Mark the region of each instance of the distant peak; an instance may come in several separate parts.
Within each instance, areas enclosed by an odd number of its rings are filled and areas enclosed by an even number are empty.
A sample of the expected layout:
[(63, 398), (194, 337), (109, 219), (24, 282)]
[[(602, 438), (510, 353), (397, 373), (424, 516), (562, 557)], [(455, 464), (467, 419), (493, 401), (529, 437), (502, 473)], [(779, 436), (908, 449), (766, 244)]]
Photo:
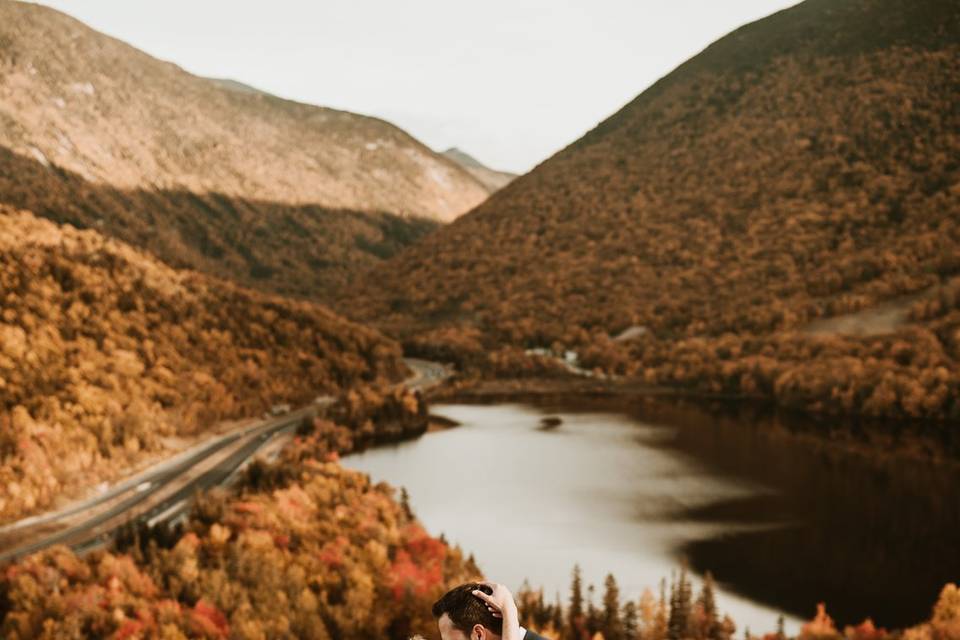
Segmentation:
[(488, 167), (467, 153), (456, 147), (451, 147), (440, 154), (464, 168), (487, 188), (490, 193), (497, 191), (515, 178), (515, 174), (495, 170)]

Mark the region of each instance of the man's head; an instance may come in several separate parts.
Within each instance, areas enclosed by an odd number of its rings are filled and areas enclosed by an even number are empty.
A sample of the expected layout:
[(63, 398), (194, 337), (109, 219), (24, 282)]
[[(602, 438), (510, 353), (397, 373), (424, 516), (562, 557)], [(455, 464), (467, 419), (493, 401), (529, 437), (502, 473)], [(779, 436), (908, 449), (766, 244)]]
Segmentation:
[(488, 594), (493, 593), (488, 586), (477, 583), (466, 583), (449, 591), (434, 604), (432, 610), (433, 614), (438, 620), (439, 631), (443, 640), (498, 640), (502, 633), (502, 619), (494, 616), (483, 601), (471, 593), (478, 588)]

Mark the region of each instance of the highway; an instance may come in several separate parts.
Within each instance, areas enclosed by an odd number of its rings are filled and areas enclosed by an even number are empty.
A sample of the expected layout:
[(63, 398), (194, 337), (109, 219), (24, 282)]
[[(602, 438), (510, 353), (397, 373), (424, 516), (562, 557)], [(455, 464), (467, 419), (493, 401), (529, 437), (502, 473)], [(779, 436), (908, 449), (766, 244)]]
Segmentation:
[(414, 374), (404, 381), (404, 385), (409, 389), (416, 391), (425, 391), (442, 383), (453, 374), (449, 366), (438, 363), (420, 359), (412, 358), (405, 358), (404, 361)]
[[(335, 400), (332, 396), (322, 396), (309, 406), (215, 437), (127, 479), (92, 498), (75, 503), (61, 510), (24, 519), (0, 528), (0, 562), (15, 560), (53, 545), (64, 543), (80, 553), (107, 545), (118, 530), (129, 523), (145, 523), (152, 526), (162, 521), (172, 522), (189, 511), (192, 499), (196, 493), (229, 484), (234, 475), (263, 448), (277, 438), (291, 435), (307, 419), (317, 416)], [(412, 390), (422, 391), (442, 383), (451, 373), (445, 366), (423, 360), (404, 359), (413, 374), (401, 384)]]

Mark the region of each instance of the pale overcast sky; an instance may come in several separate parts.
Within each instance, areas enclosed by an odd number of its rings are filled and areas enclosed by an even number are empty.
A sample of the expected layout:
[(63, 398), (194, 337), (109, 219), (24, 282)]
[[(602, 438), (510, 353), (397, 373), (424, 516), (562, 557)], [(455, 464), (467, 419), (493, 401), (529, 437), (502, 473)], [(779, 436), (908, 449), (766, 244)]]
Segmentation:
[(486, 0), (477, 3), (458, 0), (272, 0), (265, 2), (238, 0), (47, 0), (40, 3), (60, 9), (95, 28), (199, 75), (232, 78), (286, 98), (382, 117), (398, 125), (438, 151), (456, 145), (494, 168), (524, 172), (576, 139), (686, 59), (734, 28), (796, 3), (783, 0)]

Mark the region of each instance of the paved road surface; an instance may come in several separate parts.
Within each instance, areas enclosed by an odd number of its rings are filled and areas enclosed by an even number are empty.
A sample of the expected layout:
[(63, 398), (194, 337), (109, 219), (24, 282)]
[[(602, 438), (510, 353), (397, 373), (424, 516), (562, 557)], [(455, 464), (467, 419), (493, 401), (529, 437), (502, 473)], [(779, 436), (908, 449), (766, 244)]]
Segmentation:
[[(67, 544), (80, 553), (105, 545), (121, 527), (131, 522), (143, 522), (152, 526), (162, 521), (172, 522), (189, 511), (192, 498), (197, 492), (228, 484), (235, 473), (273, 439), (293, 433), (305, 418), (315, 417), (334, 401), (333, 397), (325, 396), (317, 399), (314, 404), (224, 435), (218, 436), (128, 479), (89, 499), (75, 503), (62, 510), (25, 519), (0, 528), (0, 562), (16, 559), (56, 544)], [(410, 389), (422, 391), (443, 382), (451, 373), (445, 366), (424, 360), (405, 359), (413, 375), (402, 383)]]

